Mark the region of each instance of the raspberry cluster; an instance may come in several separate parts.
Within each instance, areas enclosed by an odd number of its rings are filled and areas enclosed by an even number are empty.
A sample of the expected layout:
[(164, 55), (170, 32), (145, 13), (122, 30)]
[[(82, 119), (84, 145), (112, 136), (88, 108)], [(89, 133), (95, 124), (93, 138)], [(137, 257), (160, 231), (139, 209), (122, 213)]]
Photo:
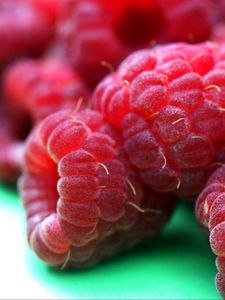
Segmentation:
[(212, 250), (218, 256), (217, 263), (218, 271), (217, 286), (220, 293), (225, 300), (225, 212), (223, 202), (225, 191), (225, 35), (224, 0), (151, 0), (125, 0), (121, 1), (103, 0), (0, 0), (0, 36), (1, 40), (0, 59), (1, 98), (0, 103), (0, 180), (14, 184), (20, 175), (19, 190), (27, 218), (27, 235), (29, 244), (39, 258), (47, 264), (56, 268), (82, 268), (89, 267), (118, 253), (128, 249), (159, 234), (174, 212), (179, 196), (196, 201), (196, 215), (200, 224), (209, 231)]

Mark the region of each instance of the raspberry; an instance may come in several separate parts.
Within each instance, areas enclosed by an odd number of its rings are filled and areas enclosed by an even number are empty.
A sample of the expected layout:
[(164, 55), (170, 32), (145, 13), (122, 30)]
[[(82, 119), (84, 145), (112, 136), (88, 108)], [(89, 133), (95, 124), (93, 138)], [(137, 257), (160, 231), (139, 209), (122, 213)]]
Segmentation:
[(56, 59), (46, 58), (48, 59), (35, 60), (27, 59), (13, 64), (5, 73), (5, 81), (4, 83), (5, 93), (10, 101), (16, 108), (24, 111), (31, 115), (31, 119), (38, 121), (49, 115), (51, 113), (63, 108), (75, 108), (82, 109), (88, 105), (89, 91), (77, 73), (73, 71), (67, 63), (55, 58)]
[(225, 270), (225, 207), (224, 203), (225, 197), (225, 165), (223, 165), (212, 174), (209, 179), (205, 188), (199, 196), (196, 205), (196, 214), (197, 218), (201, 225), (209, 229), (210, 233), (210, 241), (211, 247), (213, 251), (218, 257), (216, 263), (219, 273), (217, 276), (216, 281), (217, 287), (223, 298), (225, 294), (225, 286), (224, 282)]
[(224, 98), (225, 94), (224, 47), (219, 48), (215, 45), (209, 43), (194, 45), (180, 43), (156, 47), (152, 50), (141, 50), (132, 54), (122, 62), (117, 71), (105, 78), (97, 87), (94, 93), (94, 100), (96, 109), (102, 112), (109, 122), (115, 126), (121, 131), (124, 138), (124, 148), (131, 162), (139, 171), (144, 182), (155, 191), (166, 192), (176, 192), (183, 196), (196, 196), (203, 188), (209, 175), (215, 169), (216, 163), (224, 161), (224, 156), (221, 151), (225, 132)]
[(0, 64), (1, 66), (13, 59), (20, 56), (27, 55), (38, 55), (42, 53), (48, 42), (48, 41), (52, 34), (52, 27), (45, 15), (33, 7), (29, 1), (17, 0), (18, 1), (8, 0), (0, 0), (0, 36), (1, 42), (4, 47), (1, 47), (0, 56)]
[(196, 42), (203, 41), (210, 36), (212, 27), (212, 15), (210, 2), (205, 0), (197, 1), (191, 0), (174, 1), (176, 0), (164, 1), (159, 0), (151, 1), (136, 1), (138, 0), (116, 2), (96, 0), (85, 0), (81, 1), (68, 1), (65, 5), (61, 24), (59, 27), (58, 37), (66, 46), (70, 58), (75, 67), (87, 80), (91, 85), (95, 85), (107, 72), (107, 69), (102, 66), (116, 67), (127, 54), (139, 49), (158, 42), (165, 43), (172, 41), (187, 41)]
[[(67, 264), (68, 259), (72, 265), (83, 266), (89, 259), (97, 261), (107, 255), (105, 248), (108, 244), (107, 240), (113, 241), (117, 234), (126, 237), (126, 232), (137, 226), (137, 232), (139, 228), (138, 223), (147, 222), (147, 218), (152, 218), (158, 215), (158, 203), (150, 201), (150, 196), (146, 214), (142, 208), (143, 187), (134, 169), (130, 164), (125, 155), (122, 148), (122, 139), (118, 132), (105, 122), (98, 112), (84, 111), (76, 115), (70, 111), (61, 111), (46, 118), (30, 136), (27, 143), (25, 154), (25, 169), (20, 184), (20, 188), (24, 205), (26, 210), (28, 222), (28, 239), (31, 247), (41, 259), (50, 265), (57, 267)], [(167, 206), (171, 207), (162, 216), (149, 232), (150, 236), (161, 228), (168, 218), (175, 204), (174, 200), (162, 203), (162, 207)], [(103, 251), (103, 254), (96, 254), (99, 259), (91, 259), (95, 251)], [(129, 240), (139, 240), (139, 235), (129, 238)], [(142, 226), (141, 233), (148, 236)], [(125, 246), (119, 246), (117, 251)]]

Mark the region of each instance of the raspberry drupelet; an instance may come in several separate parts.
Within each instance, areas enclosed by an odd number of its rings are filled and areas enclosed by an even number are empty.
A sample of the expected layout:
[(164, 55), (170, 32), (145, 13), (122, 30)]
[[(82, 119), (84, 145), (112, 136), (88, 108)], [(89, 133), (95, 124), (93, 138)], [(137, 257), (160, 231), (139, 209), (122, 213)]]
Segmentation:
[(82, 109), (87, 107), (90, 95), (90, 92), (80, 76), (71, 68), (67, 62), (57, 58), (46, 58), (37, 60), (31, 59), (25, 59), (11, 65), (4, 73), (4, 83), (3, 85), (6, 97), (12, 106), (27, 113), (34, 122), (39, 121), (50, 114), (64, 108), (73, 108)]
[(225, 165), (223, 165), (213, 173), (207, 183), (206, 187), (199, 196), (196, 203), (196, 215), (198, 220), (201, 225), (209, 230), (210, 234), (210, 244), (213, 251), (217, 256), (216, 264), (218, 269), (218, 273), (216, 278), (216, 282), (218, 290), (221, 294), (224, 300), (225, 298), (225, 207), (224, 203), (225, 197)]
[(65, 2), (61, 23), (59, 22), (58, 38), (62, 43), (66, 45), (67, 51), (72, 63), (84, 77), (91, 86), (95, 85), (108, 71), (106, 67), (115, 67), (130, 53), (138, 49), (157, 43), (167, 43), (173, 41), (189, 41), (194, 43), (206, 40), (211, 34), (213, 22), (212, 12), (210, 1), (204, 0), (197, 1), (191, 0), (185, 0), (179, 1), (175, 0), (163, 1), (159, 0), (151, 1), (142, 1), (136, 0), (115, 2), (115, 1), (90, 0), (74, 1), (69, 0)]
[(212, 171), (218, 166), (218, 162), (224, 162), (224, 157), (222, 149), (224, 149), (225, 123), (225, 48), (209, 43), (194, 45), (182, 43), (177, 43), (148, 49), (140, 50), (130, 55), (122, 62), (117, 71), (106, 77), (96, 88), (94, 95), (95, 108), (103, 113), (107, 120), (122, 132), (124, 140), (124, 148), (129, 157), (130, 161), (139, 171), (144, 182), (155, 191), (166, 192), (176, 192), (180, 195), (189, 197), (197, 195), (202, 189)]
[[(70, 111), (61, 111), (51, 115), (40, 124), (28, 139), (25, 152), (24, 173), (20, 181), (20, 189), (27, 216), (28, 231), (28, 239), (31, 247), (41, 259), (49, 265), (56, 267), (74, 266), (83, 267), (91, 265), (107, 256), (117, 252), (124, 248), (136, 243), (143, 238), (154, 235), (165, 223), (175, 207), (175, 199), (170, 196), (160, 197), (157, 203), (155, 193), (147, 192), (149, 197), (143, 201), (143, 186), (134, 169), (130, 164), (122, 150), (122, 140), (117, 130), (106, 124), (101, 115), (97, 112), (87, 111), (77, 113)], [(149, 221), (149, 226), (149, 233), (144, 228)]]

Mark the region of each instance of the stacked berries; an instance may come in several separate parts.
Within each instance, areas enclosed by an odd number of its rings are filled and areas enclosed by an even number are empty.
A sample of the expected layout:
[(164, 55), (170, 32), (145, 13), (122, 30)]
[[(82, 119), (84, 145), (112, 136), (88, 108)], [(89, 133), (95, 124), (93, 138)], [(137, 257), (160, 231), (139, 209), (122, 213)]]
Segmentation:
[(225, 53), (223, 0), (166, 0), (125, 0), (121, 1), (103, 0), (0, 0), (0, 33), (2, 44), (0, 55), (1, 98), (0, 105), (0, 180), (14, 183), (21, 172), (19, 188), (27, 217), (27, 233), (29, 244), (39, 258), (49, 265), (58, 268), (80, 268), (89, 267), (158, 234), (165, 225), (175, 210), (178, 196), (197, 199), (196, 214), (201, 225), (209, 230), (212, 250), (218, 256), (217, 263), (218, 270), (217, 285), (221, 294), (225, 299), (225, 217), (223, 201), (225, 190)]

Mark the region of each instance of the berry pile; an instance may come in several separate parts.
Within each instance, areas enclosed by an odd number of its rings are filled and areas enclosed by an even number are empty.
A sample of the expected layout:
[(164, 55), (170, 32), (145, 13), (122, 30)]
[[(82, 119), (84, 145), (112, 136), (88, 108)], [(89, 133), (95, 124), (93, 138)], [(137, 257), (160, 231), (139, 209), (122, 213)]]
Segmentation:
[(126, 0), (120, 1), (104, 0), (0, 0), (0, 33), (2, 44), (0, 52), (1, 97), (0, 104), (0, 180), (13, 184), (17, 182), (27, 218), (27, 234), (29, 245), (42, 261), (56, 268), (86, 268), (154, 237), (163, 229), (176, 208), (179, 196), (196, 202), (196, 216), (201, 226), (209, 231), (211, 248), (218, 257), (216, 262), (219, 272), (216, 280), (218, 290), (225, 300), (225, 208), (223, 201), (225, 190), (225, 34), (224, 0), (165, 0)]

